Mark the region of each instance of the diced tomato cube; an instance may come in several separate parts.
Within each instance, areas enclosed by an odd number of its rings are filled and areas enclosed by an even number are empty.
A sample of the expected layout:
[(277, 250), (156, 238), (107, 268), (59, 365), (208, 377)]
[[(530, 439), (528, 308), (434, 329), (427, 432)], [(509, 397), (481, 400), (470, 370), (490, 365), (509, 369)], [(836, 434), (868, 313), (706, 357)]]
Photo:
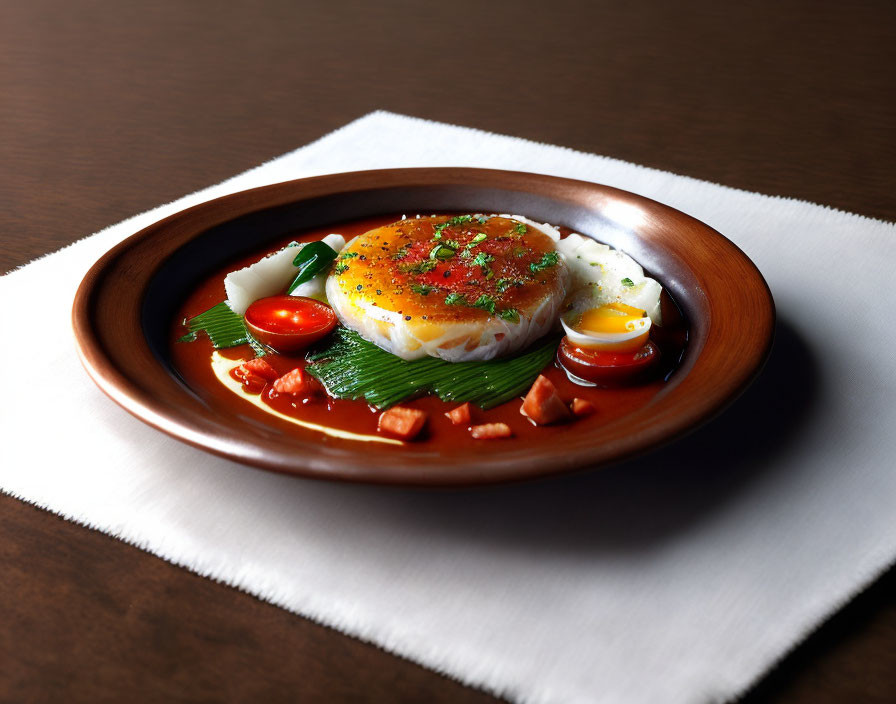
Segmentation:
[(404, 407), (394, 407), (385, 411), (379, 416), (378, 429), (403, 440), (410, 440), (417, 436), (423, 428), (427, 419), (427, 414), (423, 411), (416, 409)]
[(574, 398), (571, 405), (572, 414), (578, 417), (584, 417), (592, 414), (596, 412), (596, 408), (590, 401), (579, 398)]
[(467, 402), (446, 413), (445, 414), (454, 425), (468, 425), (471, 421), (471, 404)]
[(568, 420), (571, 416), (570, 410), (560, 397), (554, 384), (543, 375), (539, 375), (533, 384), (526, 397), (521, 408), (521, 413), (529, 418), (538, 425), (550, 424)]
[(263, 358), (259, 357), (248, 361), (242, 364), (241, 368), (246, 370), (246, 372), (262, 378), (268, 381), (273, 381), (279, 377), (278, 372), (272, 367), (268, 361)]
[(284, 394), (290, 394), (297, 397), (304, 398), (308, 398), (317, 395), (322, 391), (319, 382), (315, 379), (302, 368), (296, 368), (284, 375), (274, 381), (273, 387), (276, 392)]
[(513, 433), (511, 429), (506, 423), (491, 423), (476, 425), (471, 428), (471, 434), (474, 439), (499, 439), (512, 437)]
[(241, 381), (244, 388), (250, 393), (260, 393), (268, 382), (276, 379), (278, 375), (275, 369), (265, 360), (261, 358), (256, 358), (239, 365), (233, 372), (235, 377)]

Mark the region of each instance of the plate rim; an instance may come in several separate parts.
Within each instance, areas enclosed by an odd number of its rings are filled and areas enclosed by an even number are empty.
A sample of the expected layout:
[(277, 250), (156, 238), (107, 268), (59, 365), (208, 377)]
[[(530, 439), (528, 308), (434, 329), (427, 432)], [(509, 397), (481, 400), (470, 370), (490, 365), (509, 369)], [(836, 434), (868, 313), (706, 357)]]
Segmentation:
[[(772, 346), (776, 313), (772, 293), (758, 268), (733, 242), (707, 224), (658, 201), (602, 184), (527, 172), (459, 167), (425, 167), (358, 171), (309, 177), (244, 190), (205, 201), (170, 215), (138, 231), (111, 248), (92, 266), (79, 285), (72, 308), (72, 322), (78, 355), (88, 374), (105, 394), (137, 418), (168, 435), (209, 452), (259, 468), (300, 476), (355, 482), (427, 486), (455, 486), (515, 481), (603, 466), (642, 454), (690, 433), (720, 413), (738, 397), (760, 373)], [(107, 350), (108, 341), (94, 325), (93, 304), (109, 285), (119, 264), (138, 247), (166, 233), (182, 244), (211, 228), (240, 216), (326, 195), (344, 195), (365, 189), (411, 187), (467, 187), (518, 191), (534, 195), (589, 194), (641, 206), (646, 212), (663, 214), (690, 228), (738, 266), (742, 293), (750, 293), (754, 344), (741, 349), (729, 376), (709, 391), (710, 397), (692, 401), (670, 418), (668, 413), (647, 427), (638, 427), (636, 443), (630, 439), (591, 453), (578, 451), (550, 458), (516, 458), (523, 466), (508, 466), (508, 461), (491, 455), (482, 471), (466, 471), (459, 475), (444, 471), (445, 464), (411, 462), (400, 456), (397, 468), (349, 461), (344, 456), (303, 458), (297, 463), (294, 447), (288, 456), (272, 457), (270, 446), (260, 449), (254, 441), (222, 437), (213, 424), (199, 422), (195, 414), (160, 400), (124, 372), (115, 356), (121, 349)], [(676, 386), (683, 385), (707, 350), (706, 343), (717, 358), (718, 334), (725, 340), (736, 339), (724, 314), (731, 311), (716, 291), (718, 282), (713, 278), (711, 290), (702, 292), (710, 309), (709, 331), (701, 349), (697, 349), (686, 375)], [(140, 284), (124, 304), (133, 329), (135, 312), (140, 319), (145, 289), (176, 247), (141, 272)], [(150, 346), (142, 334), (133, 342), (144, 357)], [(156, 360), (167, 376), (171, 374)], [(708, 274), (690, 270), (696, 276)]]

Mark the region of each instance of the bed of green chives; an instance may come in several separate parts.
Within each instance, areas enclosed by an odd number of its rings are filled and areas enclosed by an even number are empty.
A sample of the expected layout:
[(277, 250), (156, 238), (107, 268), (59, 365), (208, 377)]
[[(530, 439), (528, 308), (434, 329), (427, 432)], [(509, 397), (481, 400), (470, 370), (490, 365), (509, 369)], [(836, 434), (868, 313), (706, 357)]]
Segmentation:
[(454, 363), (431, 357), (413, 361), (406, 361), (379, 348), (346, 328), (338, 328), (325, 346), (309, 356), (308, 372), (320, 380), (331, 394), (339, 398), (362, 399), (379, 408), (387, 408), (407, 399), (431, 393), (448, 402), (471, 402), (486, 410), (525, 393), (543, 368), (553, 359), (558, 343), (556, 338), (541, 341), (521, 354), (508, 358), (483, 361)]
[[(366, 341), (355, 332), (343, 327), (339, 327), (308, 356), (308, 372), (321, 381), (332, 396), (347, 399), (363, 399), (378, 408), (384, 409), (408, 399), (431, 393), (448, 402), (470, 402), (484, 409), (492, 408), (525, 393), (543, 368), (553, 359), (558, 343), (557, 338), (543, 340), (517, 356), (485, 361), (454, 363), (431, 357), (413, 361), (406, 361)], [(248, 334), (242, 319), (223, 302), (185, 322), (189, 332), (179, 340), (185, 342), (194, 341), (201, 330), (207, 334), (215, 348), (226, 348), (249, 343), (260, 357), (267, 351)]]
[(208, 336), (216, 349), (232, 347), (243, 344), (250, 344), (258, 356), (263, 356), (266, 352), (265, 348), (261, 345), (248, 334), (243, 321), (243, 317), (232, 311), (226, 302), (221, 302), (208, 310), (186, 321), (185, 324), (189, 332), (181, 338), (179, 342), (187, 342), (194, 341), (200, 331), (204, 331)]

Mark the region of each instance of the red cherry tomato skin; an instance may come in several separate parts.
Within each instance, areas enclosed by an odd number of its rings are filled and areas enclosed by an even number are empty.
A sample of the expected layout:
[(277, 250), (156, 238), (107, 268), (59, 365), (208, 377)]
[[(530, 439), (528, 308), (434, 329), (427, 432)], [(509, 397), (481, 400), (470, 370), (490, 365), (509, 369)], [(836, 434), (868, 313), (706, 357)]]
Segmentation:
[(306, 348), (331, 332), (338, 322), (334, 312), (328, 305), (314, 299), (298, 296), (280, 295), (260, 299), (249, 306), (244, 316), (246, 328), (255, 339), (278, 352), (287, 353), (296, 352)]
[(615, 387), (631, 385), (648, 382), (657, 370), (661, 355), (659, 349), (651, 340), (636, 352), (609, 352), (580, 347), (570, 342), (568, 338), (564, 338), (558, 350), (557, 357), (560, 364), (568, 373), (582, 380), (604, 387)]

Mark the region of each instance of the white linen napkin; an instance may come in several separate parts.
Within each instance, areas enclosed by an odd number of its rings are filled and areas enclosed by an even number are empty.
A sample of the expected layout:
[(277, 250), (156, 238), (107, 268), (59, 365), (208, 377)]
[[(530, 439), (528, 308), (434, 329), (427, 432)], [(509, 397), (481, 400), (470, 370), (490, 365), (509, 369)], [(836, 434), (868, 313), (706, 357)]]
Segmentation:
[[(896, 556), (896, 402), (896, 334), (888, 321), (896, 305), (890, 270), (896, 261), (896, 226), (804, 202), (749, 193), (598, 156), (378, 111), (253, 171), (130, 219), (0, 279), (0, 329), (9, 337), (0, 350), (6, 399), (0, 408), (0, 485), (3, 491), (129, 542), (173, 562), (477, 686), (520, 702), (715, 702), (735, 698), (827, 616), (886, 568)], [(565, 176), (613, 185), (665, 202), (708, 223), (733, 240), (759, 265), (776, 297), (780, 321), (776, 345), (764, 374), (738, 403), (710, 426), (665, 450), (598, 472), (529, 484), (453, 491), (432, 491), (331, 484), (265, 473), (205, 454), (154, 431), (118, 407), (96, 388), (78, 363), (68, 322), (73, 294), (85, 271), (106, 249), (144, 226), (190, 205), (237, 190), (310, 175), (373, 168), (435, 165), (504, 168)]]

